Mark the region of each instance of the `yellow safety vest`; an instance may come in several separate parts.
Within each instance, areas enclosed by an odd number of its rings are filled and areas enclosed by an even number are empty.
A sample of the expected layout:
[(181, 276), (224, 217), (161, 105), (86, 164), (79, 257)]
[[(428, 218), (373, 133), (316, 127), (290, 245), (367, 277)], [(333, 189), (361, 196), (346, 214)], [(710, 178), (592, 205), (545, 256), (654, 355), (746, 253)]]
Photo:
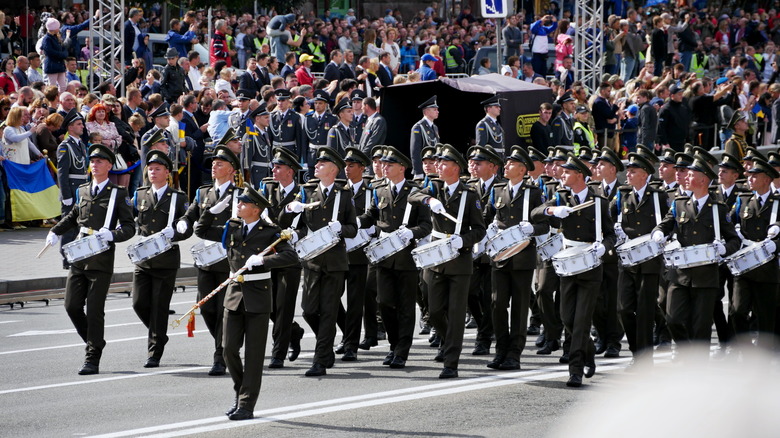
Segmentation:
[(325, 61), (325, 56), (322, 52), (322, 46), (320, 45), (316, 45), (313, 43), (309, 43), (308, 46), (310, 51), (314, 57), (313, 63), (324, 63)]
[(451, 49), (460, 50), (454, 45), (450, 45), (445, 52), (445, 62), (446, 68), (447, 68), (451, 69), (459, 67), (455, 59), (451, 54)]
[(587, 124), (584, 124), (576, 120), (573, 125), (573, 129), (575, 132), (579, 126), (585, 134), (588, 141), (588, 145), (581, 145), (576, 142), (576, 137), (574, 137), (574, 151), (575, 155), (579, 156), (579, 150), (581, 146), (587, 146), (591, 148), (595, 145), (595, 139), (593, 134)]
[(694, 53), (691, 60), (690, 69), (693, 73), (694, 71), (698, 79), (704, 78), (704, 72), (705, 68), (708, 64), (709, 56), (705, 55), (702, 63), (700, 65), (697, 60), (698, 59), (697, 54)]

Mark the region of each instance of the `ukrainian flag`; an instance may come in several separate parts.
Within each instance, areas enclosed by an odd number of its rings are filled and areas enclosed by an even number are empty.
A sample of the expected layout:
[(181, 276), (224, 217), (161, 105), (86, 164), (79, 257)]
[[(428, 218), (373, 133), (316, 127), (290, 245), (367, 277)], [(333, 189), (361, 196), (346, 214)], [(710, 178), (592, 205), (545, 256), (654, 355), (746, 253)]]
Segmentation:
[(179, 123), (179, 138), (180, 140), (185, 138), (185, 132), (186, 126), (185, 122), (181, 121)]
[(250, 135), (254, 135), (255, 136), (259, 134), (258, 129), (257, 131), (256, 127), (253, 122), (250, 118), (247, 118), (246, 123), (246, 133)]
[(59, 197), (60, 193), (47, 167), (47, 160), (40, 160), (28, 165), (20, 164), (5, 160), (3, 164), (6, 172), (10, 194), (12, 218), (12, 222), (19, 222), (53, 218), (59, 216), (61, 212)]

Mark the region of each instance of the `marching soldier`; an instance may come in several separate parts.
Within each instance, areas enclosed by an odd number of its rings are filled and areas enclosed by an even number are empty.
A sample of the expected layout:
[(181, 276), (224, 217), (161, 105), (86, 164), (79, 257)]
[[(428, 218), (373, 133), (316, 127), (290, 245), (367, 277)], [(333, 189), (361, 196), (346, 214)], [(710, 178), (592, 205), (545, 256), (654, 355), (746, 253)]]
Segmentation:
[(108, 174), (115, 162), (115, 156), (109, 148), (100, 144), (90, 146), (88, 153), (92, 181), (81, 185), (75, 195), (76, 203), (67, 215), (51, 229), (46, 238), (46, 243), (53, 246), (58, 242), (59, 236), (73, 229), (79, 230), (76, 239), (94, 234), (108, 249), (78, 261), (72, 261), (66, 283), (65, 300), (65, 308), (78, 333), (86, 344), (86, 358), (78, 373), (82, 375), (98, 374), (102, 351), (106, 344), (104, 337), (104, 314), (105, 302), (114, 268), (115, 244), (130, 239), (135, 233), (131, 203), (125, 188), (111, 183), (108, 179)]
[[(177, 233), (173, 227), (173, 220), (184, 215), (187, 211), (188, 201), (186, 194), (169, 186), (168, 179), (174, 164), (164, 152), (152, 150), (146, 156), (147, 175), (150, 185), (137, 189), (134, 198), (134, 207), (137, 212), (138, 233), (143, 237), (160, 233), (173, 243), (170, 249), (136, 265), (133, 277), (133, 309), (148, 329), (148, 357), (143, 367), (150, 368), (158, 367), (168, 340), (167, 331), (170, 301), (175, 288), (176, 274), (180, 265), (180, 251), (177, 242), (188, 238), (193, 233), (189, 227), (184, 233)], [(162, 137), (158, 134), (152, 137)]]
[[(679, 196), (675, 198), (669, 212), (652, 233), (652, 239), (658, 243), (663, 243), (669, 235), (676, 231), (678, 242), (684, 247), (701, 244), (711, 244), (721, 257), (726, 256), (738, 250), (741, 242), (730, 220), (726, 205), (712, 198), (708, 190), (711, 182), (718, 175), (700, 158), (695, 158), (689, 167), (687, 189), (691, 191), (691, 196)], [(718, 295), (718, 263), (714, 263), (690, 268), (670, 268), (669, 273), (669, 286), (667, 292), (667, 315), (668, 327), (676, 343), (681, 347), (693, 347), (694, 342), (700, 343), (694, 353), (708, 354), (711, 333), (713, 309)], [(716, 229), (720, 229), (720, 235), (715, 234)]]
[[(571, 153), (563, 166), (561, 183), (567, 188), (558, 190), (555, 197), (533, 211), (532, 218), (535, 222), (551, 221), (560, 224), (564, 237), (565, 247), (591, 247), (597, 257), (603, 257), (606, 252), (613, 249), (615, 238), (613, 223), (609, 215), (609, 203), (602, 197), (597, 195), (585, 182), (585, 178), (590, 173), (585, 165)], [(582, 385), (582, 377), (591, 378), (595, 373), (595, 349), (590, 336), (590, 327), (599, 289), (603, 280), (603, 267), (599, 266), (575, 275), (560, 275), (561, 317), (564, 325), (570, 333), (569, 368), (570, 376), (566, 384), (570, 387), (578, 387)], [(594, 204), (574, 212), (573, 207), (594, 200)]]
[[(343, 290), (345, 274), (348, 268), (344, 238), (353, 238), (358, 233), (354, 206), (349, 198), (351, 194), (341, 181), (336, 181), (337, 174), (343, 170), (345, 164), (342, 158), (329, 148), (321, 148), (318, 152), (315, 179), (301, 186), (300, 200), (293, 201), (285, 207), (286, 214), (303, 213), (300, 221), (294, 231), (293, 243), (310, 233), (328, 227), (341, 237), (336, 245), (317, 257), (303, 261), (304, 275), (304, 285), (302, 302), (303, 316), (316, 335), (316, 344), (312, 367), (306, 371), (305, 376), (326, 376), (326, 369), (332, 367), (335, 361), (333, 348), (337, 315), (341, 294)], [(304, 203), (318, 203), (317, 208), (304, 208)]]
[[(85, 129), (83, 116), (73, 108), (64, 118), (63, 125), (66, 129), (68, 134), (67, 138), (60, 143), (57, 150), (57, 180), (60, 190), (60, 198), (62, 202), (61, 212), (63, 218), (67, 216), (73, 208), (74, 202), (77, 198), (78, 187), (86, 182), (88, 177), (87, 173), (89, 161), (87, 157), (87, 146), (80, 140)], [(63, 246), (73, 241), (78, 231), (73, 229), (62, 233), (60, 241)], [(64, 252), (59, 250), (63, 257), (63, 269), (70, 269), (70, 264), (64, 257)]]
[[(308, 158), (307, 162), (310, 169), (314, 167), (319, 149), (326, 146), (328, 141), (328, 136), (330, 129), (338, 123), (338, 118), (328, 111), (329, 95), (325, 90), (316, 90), (314, 94), (314, 112), (306, 115), (304, 126), (306, 136), (309, 143), (308, 150)], [(343, 157), (343, 151), (338, 155)]]
[[(221, 219), (223, 211), (229, 211), (230, 197), (224, 197), (212, 207), (205, 209), (198, 222), (198, 231), (209, 240), (221, 240), (227, 252), (227, 259), (233, 272), (245, 267), (247, 270), (228, 286), (224, 302), (224, 353), (227, 366), (234, 384), (235, 402), (226, 414), (230, 420), (242, 420), (251, 419), (261, 386), (269, 317), (273, 309), (273, 294), (270, 269), (277, 269), (293, 264), (297, 261), (297, 254), (285, 240), (274, 245), (274, 251), (262, 256), (263, 251), (280, 237), (280, 228), (261, 219), (261, 212), (272, 205), (248, 184), (244, 184), (244, 193), (238, 195), (237, 218), (232, 218), (223, 225)], [(244, 359), (242, 363), (240, 352), (243, 346)]]
[(253, 133), (247, 132), (244, 136), (242, 143), (246, 148), (242, 151), (243, 167), (249, 170), (249, 181), (253, 187), (259, 187), (262, 180), (271, 176), (271, 170), (272, 166), (271, 162), (273, 145), (269, 130), (270, 116), (265, 103), (260, 103), (258, 107), (251, 111), (248, 117), (252, 120), (256, 129)]
[(326, 146), (335, 151), (341, 156), (345, 156), (347, 148), (353, 148), (357, 146), (354, 133), (351, 124), (353, 117), (353, 111), (350, 102), (347, 98), (343, 98), (332, 111), (339, 120), (331, 126), (327, 134), (327, 141)]
[(438, 118), (439, 112), (439, 108), (436, 102), (436, 97), (435, 95), (430, 98), (417, 107), (422, 110), (423, 118), (414, 125), (411, 130), (410, 147), (412, 163), (413, 163), (413, 173), (414, 177), (421, 177), (424, 173), (422, 167), (421, 153), (423, 148), (427, 146), (435, 146), (439, 141), (439, 129), (433, 122)]
[(297, 156), (303, 159), (308, 155), (308, 146), (301, 118), (296, 112), (291, 110), (290, 91), (286, 89), (277, 89), (275, 93), (277, 104), (275, 111), (271, 114), (269, 126), (271, 130), (271, 135), (274, 148), (284, 147), (290, 150)]
[[(628, 341), (629, 348), (633, 355), (632, 364), (653, 364), (653, 328), (656, 311), (660, 276), (663, 272), (663, 257), (659, 256), (633, 266), (623, 266), (618, 275), (618, 313)], [(611, 202), (612, 215), (619, 219), (615, 224), (616, 236), (632, 239), (648, 235), (667, 213), (669, 207), (667, 193), (663, 190), (647, 183), (648, 176), (654, 172), (654, 167), (648, 159), (637, 153), (629, 153), (626, 174), (628, 184), (619, 188), (618, 194)]]
[(485, 117), (478, 122), (476, 128), (476, 144), (480, 146), (488, 146), (492, 148), (499, 157), (503, 158), (504, 154), (504, 142), (503, 129), (497, 119), (501, 112), (500, 100), (497, 94), (481, 102), (486, 113)]
[[(273, 343), (269, 368), (283, 368), (285, 356), (291, 361), (295, 361), (300, 353), (300, 342), (304, 334), (304, 330), (294, 319), (302, 268), (299, 261), (284, 267), (271, 270), (272, 282), (274, 289), (273, 301), (274, 305), (271, 318), (274, 324), (272, 333)], [(271, 205), (268, 209), (269, 215), (282, 229), (291, 229), (297, 223), (299, 215), (288, 215), (283, 213), (286, 205), (293, 201), (299, 192), (299, 188), (295, 177), (297, 172), (301, 170), (300, 159), (288, 149), (283, 147), (274, 149), (273, 163), (273, 177), (264, 179), (261, 183), (261, 191)]]
[[(376, 267), (376, 279), (380, 310), (390, 346), (390, 351), (383, 361), (383, 365), (396, 369), (404, 368), (413, 341), (415, 322), (415, 298), (418, 280), (417, 268), (411, 256), (412, 245), (409, 245), (379, 263)], [(418, 205), (414, 206), (408, 203), (409, 194), (419, 189), (419, 185), (405, 179), (405, 173), (412, 165), (411, 160), (392, 146), (384, 148), (383, 163), (383, 171), (386, 181), (373, 187), (372, 201), (369, 208), (361, 217), (361, 222), (373, 225), (384, 235), (400, 230), (402, 240), (408, 244), (414, 239), (418, 239), (428, 235), (431, 229), (430, 212), (427, 208)]]
[[(486, 365), (491, 369), (510, 370), (520, 370), (520, 357), (526, 343), (526, 324), (532, 293), (531, 289), (534, 269), (536, 265), (536, 247), (532, 238), (526, 247), (510, 258), (499, 262), (492, 262), (492, 321), (496, 337), (495, 358)], [(524, 178), (528, 169), (534, 169), (535, 165), (526, 151), (519, 146), (513, 146), (505, 161), (504, 174), (508, 181), (495, 183), (491, 191), (489, 202), (486, 206), (487, 217), (492, 219), (500, 231), (518, 225), (527, 236), (544, 234), (550, 227), (544, 222), (531, 225), (530, 220), (530, 211), (543, 203), (542, 191)]]
[[(212, 157), (206, 160), (206, 166), (210, 160), (211, 174), (213, 184), (201, 186), (197, 191), (194, 200), (187, 210), (186, 214), (177, 222), (177, 232), (184, 234), (190, 227), (194, 227), (194, 234), (202, 239), (220, 243), (221, 239), (212, 240), (205, 236), (206, 230), (199, 229), (196, 225), (204, 212), (220, 202), (224, 201), (233, 203), (233, 210), (238, 203), (235, 199), (240, 193), (234, 183), (233, 177), (240, 165), (238, 157), (226, 146), (217, 146)], [(200, 307), (200, 312), (214, 340), (215, 349), (213, 355), (213, 364), (208, 373), (211, 377), (225, 375), (226, 366), (223, 354), (223, 305), (225, 293), (223, 289), (210, 300)], [(198, 266), (198, 277), (197, 282), (198, 292), (197, 301), (201, 300), (219, 285), (228, 278), (230, 268), (226, 259), (222, 259), (208, 266)], [(217, 223), (224, 223), (234, 216), (232, 209), (224, 209), (217, 213)]]
[(363, 131), (366, 126), (368, 117), (363, 111), (363, 100), (367, 97), (365, 92), (359, 89), (355, 89), (350, 93), (350, 98), (353, 110), (353, 118), (350, 124), (351, 131), (354, 132), (354, 143), (360, 145)]
[[(444, 368), (439, 375), (441, 379), (458, 377), (458, 362), (462, 348), (469, 284), (468, 277), (472, 274), (473, 264), (471, 250), (474, 244), (480, 241), (485, 234), (485, 227), (478, 194), (471, 188), (461, 182), (460, 175), (467, 169), (467, 163), (460, 153), (450, 145), (443, 145), (440, 156), (439, 174), (441, 179), (433, 180), (427, 188), (412, 194), (409, 198), (413, 205), (429, 205), (432, 212), (436, 214), (432, 219), (433, 227), (432, 236), (437, 239), (443, 239), (450, 235), (452, 248), (460, 253), (455, 259), (430, 268), (425, 271), (429, 295), (430, 321), (443, 340), (435, 361), (443, 362)], [(458, 225), (443, 215), (444, 211), (460, 220)]]

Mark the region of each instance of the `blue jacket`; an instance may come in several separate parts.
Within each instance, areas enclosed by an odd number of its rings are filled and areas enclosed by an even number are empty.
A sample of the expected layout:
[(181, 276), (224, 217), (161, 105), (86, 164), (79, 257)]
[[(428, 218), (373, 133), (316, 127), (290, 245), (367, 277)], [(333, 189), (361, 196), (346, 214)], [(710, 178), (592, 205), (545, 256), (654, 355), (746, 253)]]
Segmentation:
[(67, 31), (71, 29), (71, 35), (72, 43), (68, 51), (69, 55), (78, 59), (81, 49), (77, 37), (79, 32), (88, 28), (90, 24), (90, 19), (89, 19), (80, 24), (74, 25), (62, 25), (60, 31), (63, 41), (66, 37)]
[(176, 48), (179, 53), (179, 57), (187, 57), (187, 51), (186, 44), (196, 37), (195, 33), (191, 31), (186, 32), (182, 35), (170, 29), (166, 37), (166, 41), (170, 47)]
[(65, 58), (68, 57), (68, 51), (60, 42), (56, 37), (49, 33), (44, 36), (41, 47), (46, 57), (44, 64), (44, 73), (49, 74), (63, 73), (66, 72), (65, 62)]
[(424, 64), (417, 70), (420, 75), (420, 80), (423, 81), (435, 80), (437, 77), (437, 73), (427, 65)]

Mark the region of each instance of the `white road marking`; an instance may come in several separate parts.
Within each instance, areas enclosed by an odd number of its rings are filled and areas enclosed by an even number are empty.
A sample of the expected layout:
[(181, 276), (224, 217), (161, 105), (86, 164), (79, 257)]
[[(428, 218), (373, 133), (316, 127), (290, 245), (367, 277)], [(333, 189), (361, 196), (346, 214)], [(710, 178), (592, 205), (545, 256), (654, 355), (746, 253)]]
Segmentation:
[[(69, 344), (35, 348), (18, 350), (4, 351), (0, 351), (0, 355), (5, 355), (22, 353), (43, 351), (48, 350), (65, 348), (76, 347), (84, 347), (84, 343), (79, 343), (77, 344)], [(147, 340), (148, 336), (143, 336), (119, 339), (111, 340), (106, 341), (108, 344), (138, 340)], [(181, 332), (167, 334), (169, 337), (187, 335), (186, 330)], [(194, 333), (208, 333), (208, 330), (195, 330)]]
[[(73, 329), (51, 330), (36, 330), (23, 332), (9, 335), (6, 337), (40, 336), (46, 335), (65, 334), (69, 334), (76, 333), (76, 329), (74, 327)], [(143, 323), (139, 321), (138, 322), (126, 323), (119, 324), (105, 325), (105, 328), (122, 327), (126, 326), (139, 325)]]
[(11, 321), (0, 321), (0, 324), (6, 324), (11, 323), (22, 322), (18, 320), (13, 320)]

